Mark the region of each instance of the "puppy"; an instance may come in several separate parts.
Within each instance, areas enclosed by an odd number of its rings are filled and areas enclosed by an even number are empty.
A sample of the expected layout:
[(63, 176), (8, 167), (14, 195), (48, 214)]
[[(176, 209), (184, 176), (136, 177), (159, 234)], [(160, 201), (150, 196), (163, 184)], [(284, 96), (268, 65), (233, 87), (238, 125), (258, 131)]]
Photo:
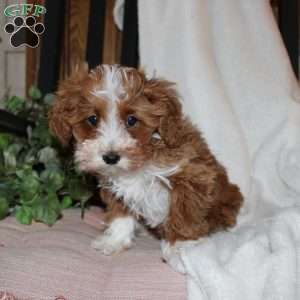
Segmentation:
[(133, 242), (138, 224), (142, 224), (151, 229), (162, 240), (163, 252), (166, 259), (174, 247), (184, 241), (196, 240), (217, 231), (234, 226), (243, 198), (237, 186), (229, 182), (225, 169), (214, 157), (200, 133), (183, 114), (181, 105), (173, 83), (157, 78), (147, 79), (143, 72), (130, 68), (113, 65), (102, 65), (89, 72), (86, 66), (78, 68), (71, 77), (60, 84), (56, 101), (49, 115), (50, 129), (64, 145), (74, 142), (75, 150), (75, 160), (82, 171), (94, 174), (98, 177), (101, 188), (101, 197), (107, 204), (108, 211), (106, 216), (107, 230), (92, 242), (92, 246), (108, 256), (130, 247)]

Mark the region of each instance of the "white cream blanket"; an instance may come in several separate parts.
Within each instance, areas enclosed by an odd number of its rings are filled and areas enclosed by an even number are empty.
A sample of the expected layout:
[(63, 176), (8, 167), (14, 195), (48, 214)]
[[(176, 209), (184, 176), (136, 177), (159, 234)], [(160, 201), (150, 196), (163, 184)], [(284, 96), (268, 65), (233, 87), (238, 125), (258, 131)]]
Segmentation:
[(138, 5), (140, 54), (141, 64), (151, 76), (152, 72), (176, 82), (183, 99), (185, 111), (201, 129), (215, 155), (227, 168), (232, 181), (239, 184), (245, 196), (245, 204), (239, 219), (239, 226), (231, 232), (221, 233), (200, 241), (196, 245), (184, 247), (181, 251), (181, 258), (188, 277), (188, 289), (189, 299), (195, 300), (208, 299), (233, 300), (280, 299), (285, 300), (300, 299), (300, 112), (298, 83), (294, 76), (268, 0), (139, 0)]

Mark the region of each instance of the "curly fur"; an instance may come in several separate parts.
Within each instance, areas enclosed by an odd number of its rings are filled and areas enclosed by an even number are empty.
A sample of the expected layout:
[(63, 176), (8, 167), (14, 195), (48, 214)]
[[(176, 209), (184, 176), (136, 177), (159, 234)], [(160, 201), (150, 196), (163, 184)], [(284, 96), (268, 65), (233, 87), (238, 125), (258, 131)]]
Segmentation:
[[(64, 145), (75, 143), (75, 158), (82, 170), (96, 174), (104, 187), (101, 195), (108, 204), (108, 224), (129, 214), (159, 233), (159, 237), (173, 244), (177, 241), (194, 240), (220, 230), (224, 230), (235, 225), (238, 212), (243, 202), (243, 198), (237, 185), (230, 183), (225, 169), (215, 158), (197, 128), (183, 115), (181, 104), (173, 83), (157, 78), (147, 79), (143, 72), (130, 68), (106, 65), (89, 72), (86, 67), (81, 67), (68, 79), (60, 84), (57, 94), (57, 99), (49, 115), (50, 128)], [(109, 107), (113, 107), (115, 125), (124, 134), (118, 136), (118, 140), (122, 139), (122, 143), (114, 141), (108, 145), (122, 156), (120, 163), (114, 167), (105, 165), (101, 158), (103, 154), (109, 147), (104, 147), (104, 133), (100, 129), (109, 123), (112, 115)], [(129, 128), (124, 125), (129, 114), (135, 115), (139, 121), (137, 125)], [(100, 121), (96, 128), (89, 125), (85, 119), (94, 113)], [(161, 213), (159, 223), (150, 216), (156, 209)], [(174, 168), (175, 171), (161, 175), (166, 168)], [(157, 174), (149, 172), (154, 169), (158, 170)], [(142, 182), (135, 187), (133, 183), (140, 181)], [(148, 192), (154, 197), (145, 197)], [(126, 183), (125, 179), (130, 182), (130, 188)], [(129, 188), (136, 189), (131, 194)]]

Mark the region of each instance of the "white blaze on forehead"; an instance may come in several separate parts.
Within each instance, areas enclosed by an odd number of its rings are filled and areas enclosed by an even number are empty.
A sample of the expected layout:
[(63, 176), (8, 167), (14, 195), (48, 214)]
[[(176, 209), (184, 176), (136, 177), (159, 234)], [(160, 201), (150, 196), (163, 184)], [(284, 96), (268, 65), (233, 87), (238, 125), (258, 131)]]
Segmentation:
[(103, 70), (103, 75), (101, 83), (101, 86), (94, 88), (91, 92), (91, 94), (97, 97), (103, 97), (107, 98), (112, 101), (116, 101), (119, 100), (121, 95), (124, 95), (125, 91), (123, 84), (123, 75), (126, 81), (128, 80), (127, 76), (126, 71), (122, 71), (121, 67), (116, 66), (104, 65), (102, 66)]
[(135, 145), (136, 141), (131, 137), (127, 131), (123, 120), (121, 120), (118, 111), (118, 104), (121, 99), (124, 99), (125, 90), (124, 85), (124, 81), (129, 85), (129, 78), (126, 68), (121, 68), (116, 65), (102, 65), (100, 70), (102, 74), (101, 81), (101, 85), (90, 92), (92, 95), (103, 98), (107, 103), (106, 119), (101, 121), (98, 130), (100, 140), (101, 138), (102, 149), (108, 151), (118, 151)]
[(122, 121), (118, 112), (118, 107), (117, 102), (110, 102), (108, 106), (107, 116), (106, 119), (101, 122), (98, 131), (101, 137), (101, 143), (104, 149), (106, 149), (109, 151), (117, 151), (128, 148), (128, 147), (132, 147), (136, 144), (136, 140), (132, 138), (126, 129), (123, 119)]

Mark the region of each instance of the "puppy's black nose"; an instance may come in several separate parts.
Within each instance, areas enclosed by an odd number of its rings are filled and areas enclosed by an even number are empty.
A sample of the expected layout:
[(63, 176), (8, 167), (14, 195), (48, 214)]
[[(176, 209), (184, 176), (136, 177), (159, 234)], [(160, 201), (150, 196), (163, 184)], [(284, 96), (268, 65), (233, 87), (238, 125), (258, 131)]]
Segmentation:
[(118, 154), (111, 152), (109, 153), (108, 153), (102, 156), (103, 160), (106, 164), (112, 165), (117, 163), (120, 159), (120, 156)]

